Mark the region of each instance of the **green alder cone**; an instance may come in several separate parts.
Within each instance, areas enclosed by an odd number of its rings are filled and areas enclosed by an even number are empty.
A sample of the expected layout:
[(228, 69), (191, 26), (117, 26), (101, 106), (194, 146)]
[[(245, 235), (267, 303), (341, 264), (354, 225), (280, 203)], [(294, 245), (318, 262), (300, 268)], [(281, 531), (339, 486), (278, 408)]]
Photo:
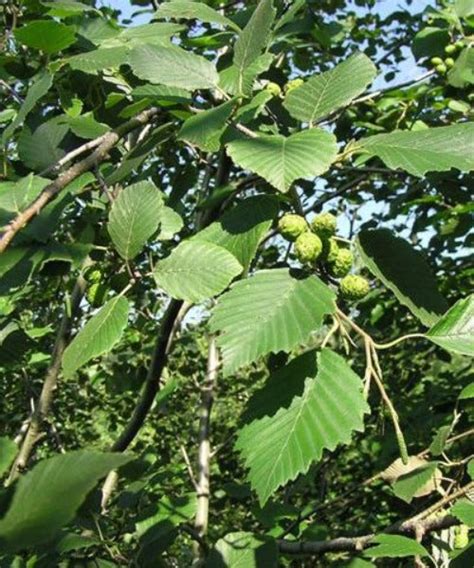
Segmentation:
[(272, 82), (270, 82), (265, 86), (265, 90), (272, 94), (274, 96), (278, 96), (281, 94), (281, 90), (280, 86), (276, 83)]
[(317, 235), (321, 238), (326, 239), (334, 235), (336, 231), (337, 223), (337, 219), (333, 214), (329, 213), (323, 213), (318, 215), (312, 220), (311, 225), (311, 230)]
[(310, 232), (306, 232), (298, 237), (295, 243), (295, 253), (299, 261), (303, 263), (312, 263), (320, 256), (323, 249), (323, 244), (320, 238), (316, 235)]
[(340, 249), (333, 263), (331, 264), (330, 269), (331, 272), (335, 277), (340, 278), (346, 276), (349, 272), (352, 266), (353, 262), (353, 256), (352, 252), (348, 249)]
[(469, 543), (469, 528), (466, 524), (462, 524), (455, 527), (454, 546), (455, 549), (462, 549), (466, 547)]
[(88, 289), (86, 295), (88, 301), (93, 307), (97, 307), (101, 306), (104, 302), (106, 298), (108, 290), (107, 286), (99, 282), (94, 282)]
[(439, 57), (434, 57), (429, 61), (435, 66), (442, 64), (443, 64), (443, 59)]
[(459, 51), (463, 49), (465, 45), (463, 41), (461, 40), (457, 40), (455, 44), (457, 50)]
[(447, 68), (445, 64), (443, 63), (442, 63), (436, 66), (436, 72), (442, 75), (446, 73), (447, 72)]
[(340, 291), (343, 297), (350, 300), (360, 300), (368, 294), (370, 290), (369, 282), (364, 278), (358, 275), (346, 275), (340, 282)]
[(306, 220), (301, 216), (294, 214), (285, 214), (280, 220), (278, 224), (278, 229), (281, 235), (286, 239), (290, 241), (295, 241), (299, 236), (308, 231), (308, 226)]
[(445, 47), (445, 53), (450, 55), (451, 54), (455, 53), (457, 50), (457, 48), (455, 44), (450, 44)]
[(284, 88), (285, 93), (287, 94), (291, 91), (299, 87), (304, 84), (304, 80), (300, 78), (296, 78), (287, 82)]
[(453, 58), (449, 57), (445, 59), (444, 64), (445, 64), (447, 68), (449, 68), (453, 67), (455, 62)]

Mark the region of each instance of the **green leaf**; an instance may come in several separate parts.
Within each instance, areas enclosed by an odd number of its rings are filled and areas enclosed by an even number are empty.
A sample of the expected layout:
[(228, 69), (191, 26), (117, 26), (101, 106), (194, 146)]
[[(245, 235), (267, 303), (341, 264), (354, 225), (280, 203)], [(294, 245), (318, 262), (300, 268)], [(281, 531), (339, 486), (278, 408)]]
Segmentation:
[(383, 282), (395, 295), (401, 303), (408, 307), (413, 314), (426, 326), (433, 325), (447, 309), (447, 303), (438, 291), (435, 277), (425, 258), (406, 241), (393, 235), (390, 230), (382, 229), (361, 231), (357, 240), (358, 247), (364, 262), (371, 272)]
[(426, 172), (437, 171), (447, 171), (454, 168), (464, 172), (468, 172), (474, 169), (474, 123), (463, 123), (414, 131), (396, 131), (386, 134), (380, 134), (363, 139), (358, 142), (358, 146), (365, 152), (377, 156), (391, 169), (402, 169), (415, 176), (423, 177)]
[(5, 515), (0, 521), (0, 544), (3, 552), (13, 552), (48, 542), (56, 536), (61, 528), (73, 519), (78, 508), (100, 479), (104, 477), (110, 470), (118, 468), (131, 460), (132, 456), (128, 455), (107, 453), (85, 450), (81, 450), (55, 456), (42, 461), (20, 479), (16, 486), (12, 501)]
[(236, 283), (220, 299), (213, 313), (210, 323), (212, 331), (220, 333), (217, 342), (222, 352), (224, 371), (226, 375), (270, 352), (289, 351), (293, 348), (306, 342), (312, 333), (320, 328), (324, 315), (334, 313), (335, 309), (335, 294), (316, 276), (303, 277), (298, 273), (291, 273), (286, 269), (262, 270), (251, 277)]
[(436, 27), (428, 26), (418, 32), (415, 36), (412, 45), (412, 50), (416, 60), (426, 57), (430, 58), (434, 56), (443, 57), (445, 56), (444, 47), (450, 43), (450, 36), (448, 30)]
[(261, 537), (245, 532), (235, 532), (229, 534), (218, 540), (207, 561), (206, 568), (276, 568), (278, 565), (278, 553), (276, 543), (274, 540), (268, 537)]
[(108, 231), (117, 250), (122, 257), (127, 260), (132, 259), (140, 253), (147, 241), (158, 229), (163, 202), (163, 198), (161, 193), (151, 181), (142, 181), (129, 186), (120, 192), (113, 204), (109, 214)]
[(26, 206), (30, 204), (39, 194), (48, 182), (46, 179), (30, 174), (14, 182), (9, 181), (5, 182), (0, 182), (0, 226), (6, 225), (11, 219), (24, 210)]
[(474, 503), (467, 499), (462, 499), (457, 501), (453, 507), (451, 507), (450, 513), (459, 519), (463, 523), (467, 525), (472, 529), (474, 526)]
[(116, 68), (128, 63), (128, 57), (130, 50), (124, 46), (116, 46), (118, 47), (101, 48), (73, 56), (65, 60), (73, 70), (77, 70), (86, 73), (94, 74), (105, 69)]
[(474, 0), (455, 0), (454, 8), (456, 13), (459, 17), (464, 17), (466, 18), (474, 14)]
[(35, 107), (38, 101), (48, 92), (52, 85), (53, 81), (53, 77), (49, 73), (41, 72), (36, 78), (29, 88), (24, 101), (15, 119), (5, 130), (2, 136), (3, 145), (5, 144), (19, 125), (21, 125), (27, 116)]
[(64, 375), (69, 377), (78, 369), (90, 360), (103, 354), (111, 350), (114, 345), (120, 338), (128, 322), (129, 303), (124, 297), (118, 296), (109, 301), (88, 321), (84, 327), (74, 338), (64, 352), (62, 363)]
[(170, 207), (165, 206), (161, 208), (159, 216), (159, 232), (157, 236), (158, 240), (168, 240), (172, 239), (175, 234), (179, 232), (182, 228), (184, 223), (180, 215)]
[(281, 408), (272, 416), (267, 416), (255, 420), (240, 431), (236, 446), (240, 451), (250, 472), (248, 476), (252, 486), (257, 493), (262, 507), (273, 492), (279, 487), (296, 478), (299, 474), (306, 473), (313, 462), (320, 460), (324, 449), (332, 451), (341, 443), (350, 443), (352, 432), (364, 430), (363, 415), (370, 410), (364, 398), (362, 381), (339, 355), (328, 349), (323, 349), (317, 356), (317, 374), (306, 378), (304, 391), (301, 396), (295, 397), (288, 408)]
[(18, 28), (14, 32), (15, 38), (23, 44), (29, 47), (41, 50), (47, 54), (53, 54), (61, 51), (76, 42), (76, 35), (73, 27), (51, 20), (37, 20)]
[(224, 248), (211, 243), (188, 240), (178, 245), (167, 258), (159, 262), (155, 268), (154, 275), (158, 285), (174, 298), (181, 299), (194, 303), (198, 303), (222, 292), (236, 276), (242, 272), (242, 266), (235, 257)]
[(76, 136), (87, 139), (95, 139), (109, 131), (110, 127), (106, 124), (98, 122), (94, 117), (92, 113), (88, 113), (75, 117), (68, 117), (65, 121)]
[(21, 161), (28, 167), (36, 171), (41, 171), (49, 167), (65, 155), (65, 151), (61, 147), (62, 142), (69, 130), (68, 124), (61, 124), (58, 117), (42, 123), (32, 132), (29, 128), (24, 127), (20, 135), (18, 142), (18, 151)]
[(302, 178), (309, 179), (324, 173), (335, 159), (337, 155), (337, 144), (334, 135), (320, 129), (309, 129), (292, 135), (286, 138), (280, 135), (260, 135), (256, 138), (236, 140), (228, 144), (227, 148), (229, 154), (236, 164), (261, 176), (277, 189), (282, 192), (287, 192), (295, 180)]
[(203, 241), (212, 243), (223, 247), (235, 256), (242, 266), (247, 269), (256, 252), (258, 245), (269, 229), (278, 212), (278, 205), (277, 200), (269, 196), (258, 195), (246, 199), (222, 215), (219, 220), (213, 223), (193, 237), (193, 241)]
[(290, 91), (287, 95), (284, 102), (285, 107), (293, 117), (304, 122), (314, 122), (329, 115), (339, 108), (346, 105), (363, 92), (376, 76), (377, 72), (376, 67), (367, 56), (362, 53), (356, 53), (329, 71), (313, 76), (302, 85)]
[(450, 426), (442, 426), (437, 432), (429, 448), (430, 452), (433, 456), (438, 456), (442, 454), (445, 448), (447, 440), (451, 431), (452, 427)]
[(73, 0), (55, 0), (53, 1), (45, 1), (41, 2), (42, 5), (49, 8), (48, 15), (54, 16), (60, 18), (72, 16), (88, 11), (92, 11), (97, 12), (95, 9), (81, 2)]
[(456, 60), (454, 65), (448, 74), (448, 80), (449, 84), (457, 88), (463, 88), (470, 84), (474, 84), (474, 46), (469, 46), (464, 49)]
[(433, 342), (450, 351), (467, 355), (474, 356), (474, 294), (466, 298), (461, 299), (448, 310), (435, 324), (425, 335)]
[[(18, 451), (18, 447), (13, 441), (8, 438), (4, 437), (0, 437), (0, 478), (7, 472), (16, 456)], [(1, 337), (3, 330), (0, 330), (0, 344), (3, 343), (3, 339)], [(17, 329), (17, 327), (14, 323), (15, 329)]]
[(150, 44), (156, 44), (165, 46), (169, 45), (171, 36), (176, 34), (185, 29), (183, 26), (169, 23), (150, 23), (123, 29), (119, 36), (113, 39), (112, 44), (117, 41), (124, 42), (130, 42), (131, 45)]
[(458, 397), (459, 400), (463, 400), (470, 399), (474, 398), (474, 382), (472, 383), (471, 383), (465, 387), (463, 389)]
[(183, 125), (178, 134), (178, 139), (185, 140), (206, 152), (215, 152), (219, 150), (221, 137), (227, 126), (227, 121), (231, 115), (236, 103), (235, 101), (231, 100), (219, 106), (200, 112), (186, 120)]
[(155, 83), (190, 90), (212, 88), (217, 85), (219, 77), (213, 64), (206, 59), (188, 52), (177, 46), (164, 47), (153, 45), (145, 45), (132, 50), (129, 59), (130, 65), (134, 74), (141, 79)]
[(251, 96), (255, 80), (260, 74), (268, 70), (274, 59), (273, 55), (269, 53), (265, 53), (259, 57), (250, 65), (241, 71), (236, 65), (232, 65), (220, 72), (219, 77), (219, 84), (222, 89), (228, 93), (247, 97)]
[(228, 26), (239, 32), (240, 28), (233, 22), (206, 4), (199, 2), (180, 0), (172, 0), (174, 1), (163, 3), (154, 14), (154, 18), (158, 19), (162, 18), (199, 20), (206, 23), (216, 23), (224, 26)]
[(427, 463), (417, 468), (410, 472), (400, 476), (393, 484), (393, 490), (396, 496), (408, 503), (410, 503), (414, 497), (425, 495), (428, 491), (428, 493), (437, 486), (437, 479), (440, 475), (440, 473), (437, 469), (437, 462)]
[(261, 54), (262, 50), (267, 46), (270, 36), (270, 32), (276, 13), (272, 0), (260, 0), (248, 23), (240, 34), (234, 46), (234, 52), (233, 63), (237, 70), (238, 78), (238, 92), (243, 94), (244, 80), (244, 76), (246, 71), (252, 63), (254, 63)]
[(414, 540), (403, 536), (386, 534), (374, 537), (370, 542), (378, 545), (368, 549), (365, 553), (368, 556), (372, 558), (381, 558), (386, 557), (393, 558), (414, 556), (418, 555), (423, 557), (426, 556), (430, 556), (428, 552), (421, 544)]

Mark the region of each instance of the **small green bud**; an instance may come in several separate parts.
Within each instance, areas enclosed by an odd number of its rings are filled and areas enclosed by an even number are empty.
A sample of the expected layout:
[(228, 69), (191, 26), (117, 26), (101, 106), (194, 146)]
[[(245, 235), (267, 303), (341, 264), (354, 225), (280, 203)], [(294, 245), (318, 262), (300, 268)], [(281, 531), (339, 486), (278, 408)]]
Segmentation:
[(340, 282), (340, 290), (343, 297), (347, 299), (354, 300), (358, 300), (364, 297), (369, 293), (370, 289), (369, 282), (364, 278), (360, 276), (356, 275), (346, 275)]
[(340, 278), (346, 276), (349, 272), (352, 266), (353, 262), (353, 256), (352, 252), (348, 249), (340, 249), (338, 254), (335, 260), (330, 267), (331, 272), (335, 277)]
[(462, 549), (466, 547), (469, 543), (469, 528), (467, 524), (462, 524), (455, 527), (454, 544), (454, 549)]
[(300, 78), (296, 78), (287, 82), (284, 88), (285, 93), (287, 94), (291, 91), (299, 87), (304, 84), (304, 80)]
[(457, 49), (455, 44), (450, 44), (445, 47), (445, 53), (450, 55), (456, 52)]
[(435, 66), (441, 64), (443, 64), (443, 62), (442, 58), (438, 57), (434, 57), (432, 58), (431, 59), (431, 63)]
[(453, 67), (455, 62), (453, 58), (449, 57), (445, 59), (444, 63), (448, 69)]
[(334, 235), (336, 231), (337, 224), (337, 220), (335, 216), (330, 213), (323, 213), (318, 215), (312, 220), (311, 225), (311, 230), (320, 237), (324, 239), (328, 238)]
[(295, 253), (299, 261), (303, 263), (313, 263), (321, 254), (323, 247), (321, 239), (316, 235), (310, 232), (306, 232), (298, 237), (295, 243)]
[(274, 96), (279, 96), (281, 93), (281, 89), (279, 85), (277, 83), (273, 82), (269, 82), (265, 87), (265, 90), (272, 94)]
[(278, 224), (278, 229), (282, 236), (286, 239), (290, 241), (294, 241), (302, 234), (308, 231), (308, 226), (305, 219), (299, 215), (293, 214), (285, 214), (280, 220)]
[(465, 47), (465, 45), (464, 41), (461, 40), (457, 40), (455, 44), (456, 49), (460, 51), (461, 50)]
[(97, 307), (101, 306), (104, 302), (108, 291), (107, 287), (103, 284), (99, 282), (95, 282), (88, 288), (86, 296), (88, 301), (93, 307)]
[(435, 69), (440, 74), (445, 74), (447, 70), (447, 68), (445, 64), (443, 63), (438, 65), (437, 65)]

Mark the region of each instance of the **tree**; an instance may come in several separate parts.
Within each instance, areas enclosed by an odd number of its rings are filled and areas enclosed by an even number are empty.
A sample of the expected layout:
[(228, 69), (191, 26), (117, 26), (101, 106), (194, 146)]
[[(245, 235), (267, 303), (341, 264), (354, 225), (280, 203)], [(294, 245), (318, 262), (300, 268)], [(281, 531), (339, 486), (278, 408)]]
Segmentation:
[[(413, 2), (390, 11), (373, 0), (222, 2), (177, 0), (162, 2), (132, 1), (136, 14), (122, 23), (119, 10), (91, 1), (8, 0), (2, 4), (4, 54), (0, 61), (2, 165), (0, 188), (0, 298), (1, 426), (0, 559), (5, 566), (455, 566), (473, 565), (468, 532), (473, 523), (472, 398), (473, 313), (472, 272), (466, 260), (472, 240), (471, 172), (474, 168), (474, 127), (472, 117), (474, 2), (442, 0), (418, 13)], [(418, 74), (406, 78), (407, 60)]]

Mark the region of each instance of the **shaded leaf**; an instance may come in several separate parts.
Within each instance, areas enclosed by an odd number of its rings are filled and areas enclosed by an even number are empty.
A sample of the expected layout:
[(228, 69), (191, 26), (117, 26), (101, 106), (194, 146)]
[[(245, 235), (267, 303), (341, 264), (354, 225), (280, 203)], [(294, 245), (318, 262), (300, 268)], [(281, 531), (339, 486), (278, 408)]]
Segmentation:
[(426, 336), (433, 342), (450, 351), (467, 355), (474, 356), (474, 294), (466, 298), (461, 299), (448, 310), (427, 333)]
[(244, 75), (249, 67), (261, 54), (262, 50), (266, 47), (269, 40), (271, 27), (275, 18), (276, 10), (274, 9), (272, 0), (260, 0), (244, 30), (239, 35), (234, 47), (234, 52), (233, 63), (237, 70), (238, 82), (238, 93), (244, 93)]
[(412, 50), (416, 60), (418, 60), (424, 57), (430, 58), (434, 56), (445, 57), (444, 47), (450, 43), (450, 38), (448, 30), (436, 27), (428, 26), (418, 32), (415, 36), (412, 45)]
[(448, 74), (448, 81), (450, 85), (459, 88), (463, 88), (469, 84), (474, 84), (474, 47), (469, 46), (464, 49), (456, 60), (454, 65)]
[(218, 151), (220, 147), (220, 140), (223, 133), (227, 126), (227, 121), (231, 115), (236, 102), (232, 100), (213, 108), (200, 112), (186, 120), (183, 125), (178, 134), (178, 138), (185, 140), (198, 147), (203, 151), (214, 152)]
[(425, 463), (409, 472), (402, 475), (393, 483), (393, 490), (396, 496), (405, 501), (410, 503), (414, 497), (421, 497), (431, 493), (437, 489), (440, 485), (441, 472), (437, 468), (437, 462)]
[(394, 236), (390, 230), (384, 229), (362, 231), (357, 238), (358, 246), (364, 262), (371, 272), (377, 277), (393, 292), (400, 302), (409, 308), (414, 315), (418, 317), (424, 325), (429, 326), (435, 323), (446, 310), (447, 306), (446, 301), (438, 291), (435, 277), (424, 257), (404, 239)]
[[(18, 451), (18, 447), (13, 441), (8, 438), (4, 437), (0, 437), (0, 478), (7, 472), (16, 456)], [(4, 336), (4, 330), (0, 330), (0, 344), (2, 344), (4, 339), (3, 334)], [(14, 329), (17, 329), (16, 325)]]
[(115, 246), (120, 255), (127, 260), (133, 259), (143, 248), (147, 241), (158, 229), (163, 202), (163, 196), (153, 183), (149, 181), (143, 181), (131, 185), (120, 192), (113, 204), (109, 214), (108, 231)]
[(287, 192), (294, 181), (301, 178), (310, 179), (325, 172), (337, 156), (337, 146), (335, 136), (321, 129), (310, 129), (292, 135), (286, 138), (280, 135), (260, 135), (256, 138), (236, 140), (227, 145), (228, 153), (235, 162), (242, 167), (260, 175), (281, 192)]
[(119, 467), (132, 459), (130, 455), (103, 453), (86, 450), (82, 450), (56, 456), (42, 461), (20, 479), (16, 486), (12, 501), (5, 515), (0, 521), (0, 541), (3, 552), (13, 552), (48, 542), (56, 536), (60, 528), (72, 520), (78, 508), (99, 480), (111, 470)]
[(219, 86), (228, 93), (234, 95), (251, 96), (254, 83), (258, 76), (268, 70), (273, 61), (274, 57), (271, 53), (265, 53), (259, 57), (250, 65), (243, 69), (239, 69), (236, 65), (232, 65), (220, 72), (219, 77)]
[(206, 563), (206, 568), (276, 568), (278, 565), (278, 555), (276, 543), (274, 540), (268, 537), (259, 537), (250, 533), (240, 532), (230, 533), (218, 540)]
[(36, 20), (14, 30), (15, 38), (26, 46), (38, 49), (48, 54), (52, 54), (61, 51), (76, 42), (76, 35), (73, 27), (51, 20)]
[(191, 90), (204, 88), (212, 88), (217, 85), (219, 78), (216, 70), (213, 64), (205, 58), (195, 55), (176, 46), (165, 47), (153, 45), (143, 45), (132, 50), (129, 59), (132, 70), (137, 77), (154, 83)]
[(374, 537), (370, 542), (376, 544), (376, 546), (368, 548), (365, 554), (372, 558), (381, 558), (386, 557), (393, 558), (414, 556), (418, 555), (423, 557), (429, 555), (428, 551), (419, 543), (415, 540), (403, 536), (386, 534)]
[(471, 528), (474, 528), (474, 503), (467, 499), (461, 499), (455, 503), (455, 505), (451, 507), (450, 513), (459, 519), (463, 523), (467, 525)]
[(474, 169), (474, 123), (462, 123), (453, 125), (413, 131), (396, 131), (386, 134), (380, 134), (360, 140), (358, 144), (363, 151), (377, 156), (391, 169), (402, 169), (415, 176), (422, 177), (426, 172), (437, 171), (447, 171), (454, 167), (461, 171), (468, 172)]
[(65, 350), (62, 361), (62, 365), (65, 376), (70, 376), (83, 365), (92, 359), (111, 350), (114, 345), (120, 338), (127, 324), (129, 308), (128, 302), (124, 297), (118, 296), (109, 301), (90, 319), (79, 333), (74, 338)]
[(312, 333), (320, 328), (324, 315), (335, 311), (335, 294), (316, 276), (304, 277), (285, 269), (261, 270), (251, 277), (236, 283), (220, 299), (213, 312), (210, 323), (212, 331), (220, 333), (217, 340), (222, 353), (225, 374), (230, 374), (242, 366), (257, 360), (261, 356), (272, 352), (287, 351), (307, 341)]
[(235, 257), (224, 248), (211, 243), (188, 240), (178, 245), (167, 258), (158, 263), (154, 272), (154, 276), (159, 286), (163, 288), (173, 298), (186, 300), (193, 303), (197, 303), (221, 293), (236, 276), (242, 272), (242, 266)]
[(307, 472), (311, 463), (320, 460), (324, 449), (333, 450), (341, 443), (350, 443), (352, 432), (364, 430), (363, 415), (370, 410), (362, 393), (363, 385), (360, 379), (340, 356), (328, 349), (323, 349), (317, 356), (317, 374), (306, 378), (304, 391), (301, 396), (295, 397), (288, 408), (281, 408), (272, 416), (268, 416), (255, 420), (240, 431), (236, 446), (240, 451), (249, 470), (248, 478), (257, 493), (262, 506), (277, 488), (296, 478), (300, 474)]
[(26, 166), (36, 171), (41, 171), (49, 167), (65, 155), (65, 151), (61, 147), (62, 142), (69, 130), (68, 124), (61, 124), (56, 118), (42, 123), (32, 133), (28, 127), (23, 128), (18, 141), (18, 150), (20, 158)]
[(235, 23), (204, 3), (184, 0), (174, 0), (171, 2), (167, 2), (161, 5), (154, 15), (154, 18), (189, 19), (194, 19), (209, 23), (216, 23), (224, 26), (228, 26), (239, 32), (240, 28)]
[(461, 400), (470, 399), (474, 398), (474, 383), (472, 383), (463, 388), (458, 398), (459, 399)]
[(327, 116), (339, 108), (346, 105), (363, 92), (376, 76), (376, 67), (367, 56), (362, 53), (356, 53), (329, 71), (313, 76), (302, 85), (290, 91), (287, 95), (284, 102), (285, 107), (293, 117), (304, 122), (311, 122), (316, 121)]
[(127, 63), (128, 59), (129, 49), (124, 46), (116, 46), (118, 47), (101, 48), (69, 57), (66, 61), (72, 69), (88, 73), (96, 74), (96, 73), (105, 69), (113, 68), (117, 68)]
[(216, 221), (193, 237), (193, 241), (203, 241), (213, 243), (223, 247), (233, 254), (244, 268), (248, 268), (260, 242), (267, 232), (278, 213), (278, 202), (270, 196), (261, 195), (248, 198), (226, 212)]

